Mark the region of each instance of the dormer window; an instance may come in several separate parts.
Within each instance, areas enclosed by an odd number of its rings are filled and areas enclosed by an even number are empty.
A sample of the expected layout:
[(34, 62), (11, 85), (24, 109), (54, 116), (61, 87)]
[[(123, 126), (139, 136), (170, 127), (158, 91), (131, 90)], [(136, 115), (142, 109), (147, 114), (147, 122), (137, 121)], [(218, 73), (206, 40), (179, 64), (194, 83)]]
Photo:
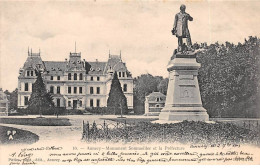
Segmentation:
[(158, 97), (156, 99), (157, 102), (161, 101), (161, 99), (162, 98)]
[(55, 68), (51, 68), (52, 71), (55, 71)]
[(76, 62), (79, 64), (82, 62), (79, 60)]
[(94, 69), (92, 68), (90, 68), (90, 71), (94, 71)]
[(98, 71), (100, 71), (100, 68), (95, 69)]

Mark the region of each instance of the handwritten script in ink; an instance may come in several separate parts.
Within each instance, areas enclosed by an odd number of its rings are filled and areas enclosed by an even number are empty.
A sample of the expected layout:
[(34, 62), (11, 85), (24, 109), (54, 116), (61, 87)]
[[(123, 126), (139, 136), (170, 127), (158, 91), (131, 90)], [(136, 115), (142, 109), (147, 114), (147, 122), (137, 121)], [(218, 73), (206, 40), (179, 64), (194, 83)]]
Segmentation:
[(250, 164), (250, 162), (254, 162), (255, 157), (253, 153), (240, 148), (240, 145), (229, 145), (231, 144), (221, 145), (217, 144), (208, 146), (206, 145), (192, 145), (183, 147), (170, 145), (159, 145), (155, 146), (143, 145), (134, 145), (136, 146), (126, 145), (118, 146), (112, 145), (89, 145), (83, 146), (74, 146), (70, 147), (52, 146), (46, 146), (34, 148), (23, 148), (9, 154), (8, 159), (8, 165), (14, 165), (57, 164), (187, 164), (188, 161), (191, 164), (206, 164), (210, 163), (219, 164), (241, 162)]

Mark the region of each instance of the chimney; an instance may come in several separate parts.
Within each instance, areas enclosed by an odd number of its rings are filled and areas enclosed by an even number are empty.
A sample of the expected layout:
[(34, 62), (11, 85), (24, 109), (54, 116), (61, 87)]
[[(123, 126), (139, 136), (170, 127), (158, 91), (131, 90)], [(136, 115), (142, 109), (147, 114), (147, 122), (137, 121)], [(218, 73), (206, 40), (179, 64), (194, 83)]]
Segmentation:
[(84, 58), (83, 60), (83, 66), (85, 69), (85, 62), (86, 62)]

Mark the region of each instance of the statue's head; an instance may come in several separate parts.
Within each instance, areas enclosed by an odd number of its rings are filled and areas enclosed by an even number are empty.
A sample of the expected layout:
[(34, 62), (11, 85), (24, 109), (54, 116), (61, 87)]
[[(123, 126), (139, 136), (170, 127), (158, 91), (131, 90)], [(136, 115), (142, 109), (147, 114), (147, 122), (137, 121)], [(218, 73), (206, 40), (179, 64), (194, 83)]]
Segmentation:
[(186, 7), (183, 3), (180, 7), (180, 9), (183, 13), (185, 11)]

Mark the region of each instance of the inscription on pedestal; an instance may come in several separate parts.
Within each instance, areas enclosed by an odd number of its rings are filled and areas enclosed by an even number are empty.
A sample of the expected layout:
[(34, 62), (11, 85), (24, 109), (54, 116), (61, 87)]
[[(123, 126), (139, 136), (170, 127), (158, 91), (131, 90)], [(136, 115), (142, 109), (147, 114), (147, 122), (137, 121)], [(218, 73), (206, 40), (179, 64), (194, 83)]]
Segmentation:
[(195, 85), (180, 85), (180, 98), (194, 98), (194, 93)]

